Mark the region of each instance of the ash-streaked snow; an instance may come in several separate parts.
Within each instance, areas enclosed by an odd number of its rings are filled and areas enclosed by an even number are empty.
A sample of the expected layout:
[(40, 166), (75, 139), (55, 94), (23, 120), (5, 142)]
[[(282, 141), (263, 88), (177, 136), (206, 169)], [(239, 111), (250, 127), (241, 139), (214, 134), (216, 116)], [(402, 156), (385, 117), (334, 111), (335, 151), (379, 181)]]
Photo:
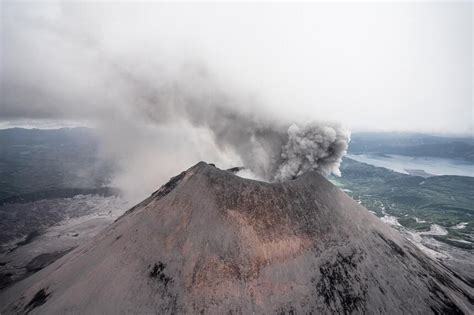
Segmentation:
[[(44, 213), (45, 219), (41, 221), (42, 225), (46, 224), (47, 216), (53, 214), (54, 218), (63, 216), (62, 220), (49, 227), (44, 228), (35, 233), (35, 237), (24, 236), (2, 244), (2, 251), (0, 255), (0, 261), (3, 265), (0, 275), (2, 281), (0, 289), (27, 276), (55, 260), (72, 249), (86, 242), (110, 224), (127, 210), (132, 205), (129, 201), (117, 196), (103, 197), (96, 195), (82, 195), (71, 198), (65, 198), (39, 201), (22, 204), (8, 205), (9, 208), (22, 209), (41, 209), (48, 205), (48, 211)], [(22, 232), (18, 229), (17, 234)]]
[(451, 229), (462, 229), (466, 228), (466, 227), (468, 224), (468, 222), (462, 222), (456, 225), (451, 227)]
[[(448, 234), (446, 228), (436, 224), (432, 224), (429, 231), (424, 231), (420, 232), (412, 230), (402, 226), (398, 221), (397, 217), (386, 214), (380, 219), (387, 224), (396, 229), (407, 239), (430, 257), (446, 264), (459, 273), (469, 277), (474, 273), (474, 253), (471, 251), (461, 249), (436, 240), (433, 236), (444, 236)], [(467, 243), (469, 242), (457, 239), (452, 241)], [(464, 225), (461, 223), (454, 227), (462, 228)]]

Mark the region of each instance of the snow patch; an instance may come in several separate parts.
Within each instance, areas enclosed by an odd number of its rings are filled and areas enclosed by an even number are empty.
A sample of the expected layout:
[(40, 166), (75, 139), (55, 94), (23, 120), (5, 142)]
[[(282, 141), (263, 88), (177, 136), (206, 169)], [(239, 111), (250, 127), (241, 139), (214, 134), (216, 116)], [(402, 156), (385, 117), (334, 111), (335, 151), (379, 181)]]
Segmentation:
[(397, 217), (386, 214), (384, 215), (386, 216), (381, 217), (381, 220), (386, 223), (392, 226), (396, 226), (398, 227), (402, 225), (398, 222), (398, 218)]
[(448, 232), (445, 228), (441, 226), (436, 224), (432, 224), (430, 227), (430, 230), (425, 232), (421, 232), (418, 234), (422, 235), (441, 236), (447, 235), (448, 233)]
[(468, 222), (462, 222), (456, 225), (451, 227), (451, 229), (462, 229), (466, 228), (466, 227), (468, 224)]

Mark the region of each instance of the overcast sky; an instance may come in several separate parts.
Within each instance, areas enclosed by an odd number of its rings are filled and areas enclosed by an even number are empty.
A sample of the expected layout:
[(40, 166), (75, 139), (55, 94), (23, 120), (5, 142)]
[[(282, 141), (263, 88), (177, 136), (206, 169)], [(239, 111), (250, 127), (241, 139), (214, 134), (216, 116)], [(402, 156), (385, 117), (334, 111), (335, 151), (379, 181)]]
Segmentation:
[[(233, 97), (232, 106), (281, 119), (300, 121), (316, 119), (338, 121), (353, 130), (389, 130), (472, 134), (474, 117), (473, 109), (472, 2), (365, 3), (259, 4), (118, 4), (111, 2), (99, 4), (16, 3), (1, 1), (1, 75), (0, 126), (38, 120), (38, 125), (64, 121), (86, 124), (120, 115), (128, 116), (143, 99), (129, 84), (141, 85), (146, 82), (148, 93), (185, 79), (187, 88), (203, 89), (195, 73), (201, 74), (227, 96)], [(153, 99), (145, 98), (153, 106)]]

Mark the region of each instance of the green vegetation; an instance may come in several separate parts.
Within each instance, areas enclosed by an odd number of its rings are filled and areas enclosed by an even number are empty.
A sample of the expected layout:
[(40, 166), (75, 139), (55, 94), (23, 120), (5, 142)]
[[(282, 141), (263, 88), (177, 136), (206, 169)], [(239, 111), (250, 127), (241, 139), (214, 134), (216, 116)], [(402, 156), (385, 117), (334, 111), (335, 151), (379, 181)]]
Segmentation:
[(346, 190), (348, 194), (379, 216), (390, 215), (397, 217), (400, 224), (410, 229), (427, 232), (432, 224), (437, 224), (443, 227), (448, 231), (447, 235), (439, 236), (435, 239), (463, 248), (472, 248), (474, 225), (474, 178), (461, 176), (438, 176), (426, 178), (401, 174), (387, 169), (376, 167), (345, 158), (341, 167), (342, 178), (330, 178), (335, 184)]

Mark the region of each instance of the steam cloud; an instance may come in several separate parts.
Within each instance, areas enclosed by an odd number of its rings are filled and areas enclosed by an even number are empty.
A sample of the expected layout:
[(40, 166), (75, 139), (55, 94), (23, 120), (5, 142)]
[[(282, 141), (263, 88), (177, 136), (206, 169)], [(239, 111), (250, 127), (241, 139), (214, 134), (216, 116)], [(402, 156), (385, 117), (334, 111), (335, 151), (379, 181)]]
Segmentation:
[[(181, 73), (169, 84), (157, 86), (145, 79), (134, 77), (134, 73), (129, 73), (124, 77), (131, 81), (125, 85), (133, 86), (134, 99), (142, 100), (137, 103), (140, 114), (149, 119), (155, 124), (162, 124), (184, 119), (196, 127), (209, 129), (219, 149), (230, 151), (240, 157), (244, 166), (251, 170), (258, 178), (271, 182), (291, 179), (311, 170), (315, 170), (325, 175), (333, 174), (340, 177), (339, 167), (342, 158), (346, 153), (350, 139), (350, 132), (337, 124), (314, 122), (299, 124), (272, 119), (267, 115), (251, 110), (246, 112), (241, 109), (246, 107), (241, 102), (253, 102), (244, 99), (235, 94), (230, 94), (219, 86), (209, 73), (201, 68), (186, 67), (185, 73)], [(258, 108), (257, 104), (253, 104), (252, 108)]]
[[(102, 14), (96, 14), (96, 6), (63, 4), (59, 6), (41, 6), (41, 10), (20, 5), (7, 6), (8, 12), (2, 37), (5, 49), (0, 79), (0, 118), (7, 120), (59, 120), (87, 122), (98, 129), (103, 157), (115, 161), (118, 169), (111, 184), (118, 187), (139, 200), (179, 171), (200, 160), (213, 162), (224, 168), (243, 165), (250, 169), (255, 178), (267, 181), (285, 181), (313, 169), (323, 174), (339, 174), (339, 165), (349, 143), (349, 132), (336, 124), (300, 122), (307, 115), (301, 110), (286, 110), (289, 104), (298, 104), (308, 97), (300, 93), (310, 90), (307, 85), (281, 96), (274, 92), (283, 86), (271, 81), (272, 76), (248, 65), (246, 71), (233, 68), (234, 63), (221, 60), (208, 51), (184, 50), (179, 42), (187, 43), (201, 37), (190, 27), (170, 37), (167, 30), (174, 24), (174, 18), (166, 22), (167, 17), (184, 13), (178, 8), (169, 14), (158, 8), (150, 14), (148, 22), (155, 26), (150, 34), (148, 24), (143, 24), (141, 30), (145, 37), (136, 39), (135, 33), (114, 23), (130, 15), (128, 9), (114, 11), (120, 18), (109, 16), (109, 7), (102, 7)], [(327, 115), (328, 107), (321, 104), (321, 117), (335, 118)], [(265, 88), (259, 84), (261, 77), (268, 81)], [(150, 41), (154, 44), (145, 49), (140, 45)], [(212, 52), (218, 46), (209, 44)], [(287, 113), (300, 114), (288, 118)], [(201, 40), (197, 47), (204, 47)], [(139, 18), (144, 11), (139, 10)]]
[[(237, 151), (244, 162), (245, 166), (249, 168), (259, 177), (268, 181), (282, 181), (293, 179), (306, 172), (313, 170), (317, 171), (324, 175), (333, 174), (340, 177), (339, 168), (342, 158), (346, 153), (350, 139), (350, 133), (345, 129), (335, 124), (334, 125), (312, 122), (308, 124), (298, 125), (294, 123), (284, 132), (276, 126), (271, 126), (262, 133), (258, 126), (249, 139), (251, 150)], [(260, 150), (260, 160), (255, 158)]]
[(288, 124), (268, 121), (255, 120), (249, 117), (232, 112), (223, 112), (219, 110), (220, 114), (204, 122), (212, 131), (218, 145), (224, 148), (231, 148), (242, 160), (244, 166), (248, 168), (259, 178), (269, 182), (290, 180), (308, 171), (315, 170), (324, 175), (333, 174), (340, 177), (339, 168), (342, 158), (346, 153), (350, 139), (350, 132), (339, 125), (317, 122), (302, 124), (293, 123), (287, 128)]
[[(216, 138), (217, 143), (223, 146), (231, 147), (242, 160), (245, 167), (249, 168), (258, 178), (272, 182), (293, 179), (308, 171), (315, 170), (324, 175), (333, 174), (337, 176), (341, 176), (339, 168), (342, 158), (346, 153), (350, 139), (350, 132), (337, 124), (326, 124), (314, 122), (300, 125), (293, 123), (287, 129), (274, 123), (259, 124), (241, 117), (232, 116), (234, 120), (228, 125), (235, 125), (227, 131), (221, 130), (219, 126), (211, 125), (210, 127)], [(245, 125), (245, 129), (238, 128)]]
[(337, 124), (326, 124), (314, 122), (298, 125), (294, 123), (286, 128), (284, 124), (280, 125), (275, 122), (265, 122), (253, 120), (248, 117), (238, 115), (231, 112), (226, 112), (213, 117), (212, 120), (201, 122), (211, 129), (218, 145), (224, 148), (231, 148), (242, 160), (244, 166), (250, 169), (257, 177), (267, 181), (283, 181), (292, 179), (308, 171), (315, 170), (324, 175), (333, 174), (340, 177), (339, 168), (342, 158), (346, 153), (350, 139), (350, 132)]

